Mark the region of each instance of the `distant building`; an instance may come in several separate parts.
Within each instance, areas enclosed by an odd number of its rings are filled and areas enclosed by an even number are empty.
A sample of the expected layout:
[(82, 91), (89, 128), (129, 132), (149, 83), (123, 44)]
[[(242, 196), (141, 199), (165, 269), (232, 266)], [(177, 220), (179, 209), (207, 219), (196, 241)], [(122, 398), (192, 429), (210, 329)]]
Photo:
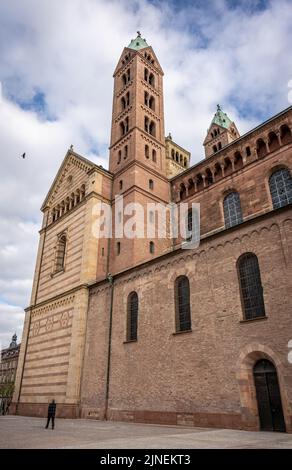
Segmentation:
[(0, 413), (5, 415), (8, 410), (13, 395), (15, 378), (17, 367), (20, 348), (20, 344), (17, 344), (17, 336), (18, 335), (14, 334), (11, 342), (8, 348), (1, 350), (0, 376)]

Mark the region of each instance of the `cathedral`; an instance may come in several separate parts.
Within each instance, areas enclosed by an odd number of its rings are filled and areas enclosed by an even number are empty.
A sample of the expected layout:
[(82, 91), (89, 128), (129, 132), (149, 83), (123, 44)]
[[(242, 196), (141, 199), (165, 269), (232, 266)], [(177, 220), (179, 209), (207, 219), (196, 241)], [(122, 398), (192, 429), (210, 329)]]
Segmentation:
[[(203, 143), (205, 158), (191, 167), (189, 153), (169, 135), (165, 138), (163, 100), (163, 70), (152, 48), (139, 33), (123, 51), (114, 72), (113, 108), (108, 170), (79, 155), (70, 146), (42, 206), (43, 218), (30, 303), (26, 312), (11, 412), (21, 415), (45, 416), (49, 401), (56, 399), (58, 417), (83, 418), (192, 426), (292, 432), (292, 211), (292, 106), (243, 135), (219, 104)], [(181, 235), (158, 237), (155, 230), (152, 236), (126, 237), (114, 229), (119, 223), (126, 224), (131, 213), (116, 211), (119, 198), (123, 198), (124, 208), (137, 203), (145, 209), (154, 204), (162, 206), (184, 204), (191, 208), (194, 203), (200, 207), (200, 242), (196, 248), (184, 249), (185, 241)], [(102, 204), (111, 208), (113, 235), (109, 237), (98, 236), (96, 225), (96, 209)], [(196, 222), (190, 209), (184, 222), (192, 232)], [(157, 214), (151, 210), (145, 224), (156, 224)]]

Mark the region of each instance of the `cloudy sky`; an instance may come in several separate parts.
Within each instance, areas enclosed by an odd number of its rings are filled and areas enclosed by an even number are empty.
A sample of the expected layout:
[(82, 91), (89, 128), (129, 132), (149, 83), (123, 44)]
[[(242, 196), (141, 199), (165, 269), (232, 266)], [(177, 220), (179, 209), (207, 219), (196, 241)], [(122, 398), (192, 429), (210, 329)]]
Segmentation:
[[(123, 49), (139, 30), (154, 49), (165, 72), (164, 89), (166, 134), (171, 130), (174, 140), (192, 152), (192, 164), (204, 158), (202, 143), (218, 102), (236, 123), (242, 134), (288, 106), (288, 83), (292, 78), (291, 48), (292, 42), (292, 0), (247, 0), (243, 1), (221, 0), (165, 1), (143, 0), (0, 0), (0, 79), (2, 87), (2, 98), (0, 104), (0, 144), (1, 172), (0, 223), (0, 346), (7, 346), (15, 330), (21, 339), (24, 307), (28, 306), (41, 220), (40, 207), (59, 166), (70, 144), (75, 144), (73, 149), (107, 168), (113, 84), (112, 73)], [(24, 161), (20, 156), (24, 151), (28, 155)]]

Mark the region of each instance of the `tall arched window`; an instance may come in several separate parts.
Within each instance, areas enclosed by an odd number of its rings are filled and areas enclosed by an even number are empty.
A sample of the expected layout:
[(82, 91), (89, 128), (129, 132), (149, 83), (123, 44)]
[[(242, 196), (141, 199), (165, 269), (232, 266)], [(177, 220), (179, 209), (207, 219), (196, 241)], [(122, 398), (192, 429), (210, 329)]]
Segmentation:
[(149, 250), (150, 254), (154, 254), (155, 248), (154, 242), (152, 241), (150, 241), (149, 246)]
[(58, 241), (56, 253), (55, 272), (58, 272), (63, 270), (64, 268), (67, 239), (65, 234), (63, 234), (59, 236)]
[(256, 255), (252, 253), (245, 253), (238, 259), (238, 271), (240, 288), (242, 305), (245, 319), (248, 320), (265, 316), (265, 310), (262, 284), (258, 260)]
[(236, 192), (232, 192), (226, 196), (223, 203), (224, 209), (225, 226), (226, 228), (235, 226), (240, 223), (242, 222), (242, 213), (239, 194)]
[(149, 146), (147, 145), (145, 145), (145, 156), (148, 160), (149, 156)]
[(176, 315), (176, 332), (182, 331), (186, 331), (191, 329), (191, 322), (190, 299), (190, 292), (189, 281), (186, 276), (179, 276), (175, 282), (175, 293)]
[(187, 213), (185, 222), (186, 226), (186, 241), (190, 242), (191, 240), (194, 244), (200, 240), (200, 224), (199, 215), (198, 211), (193, 208), (190, 208)]
[(287, 205), (292, 203), (292, 180), (291, 175), (288, 169), (283, 168), (273, 172), (269, 180), (269, 186), (273, 204), (273, 208), (276, 209)]
[(127, 341), (135, 341), (137, 340), (138, 318), (138, 296), (136, 292), (131, 292), (128, 297), (127, 314)]

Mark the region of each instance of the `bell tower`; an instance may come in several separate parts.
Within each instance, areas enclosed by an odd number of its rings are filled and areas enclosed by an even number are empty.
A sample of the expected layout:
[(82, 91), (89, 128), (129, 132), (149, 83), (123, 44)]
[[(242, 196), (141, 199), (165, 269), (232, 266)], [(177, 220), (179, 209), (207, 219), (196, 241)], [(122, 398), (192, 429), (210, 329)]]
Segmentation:
[(239, 132), (235, 124), (221, 108), (218, 103), (216, 112), (209, 128), (207, 132), (207, 135), (204, 141), (205, 153), (205, 157), (207, 158), (219, 151), (224, 147), (240, 137)]
[[(113, 209), (115, 209), (114, 197), (118, 195), (123, 195), (124, 205), (135, 202), (141, 204), (144, 208), (145, 232), (147, 220), (147, 203), (169, 204), (169, 184), (167, 179), (166, 168), (163, 101), (163, 71), (153, 50), (142, 37), (138, 30), (138, 34), (123, 51), (114, 73), (114, 86), (109, 169), (114, 174), (113, 187)], [(143, 238), (129, 240), (125, 238), (112, 240), (110, 267), (112, 273), (130, 267), (164, 252), (166, 248), (166, 240), (157, 240), (151, 239)], [(123, 220), (124, 224), (129, 217), (127, 216)]]

